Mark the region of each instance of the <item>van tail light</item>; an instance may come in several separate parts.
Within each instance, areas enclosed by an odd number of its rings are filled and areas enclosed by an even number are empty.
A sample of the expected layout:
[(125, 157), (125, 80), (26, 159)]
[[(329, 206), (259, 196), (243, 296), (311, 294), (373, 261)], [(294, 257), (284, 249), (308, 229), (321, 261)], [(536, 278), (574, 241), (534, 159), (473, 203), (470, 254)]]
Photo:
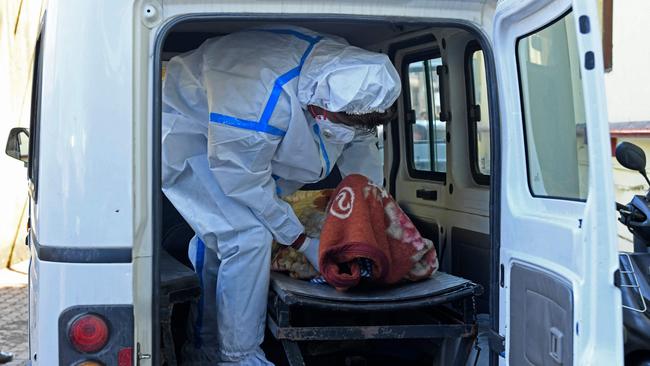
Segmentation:
[(104, 364), (98, 361), (90, 360), (86, 360), (88, 361), (83, 361), (75, 365), (76, 366), (104, 366)]
[(132, 358), (133, 356), (133, 350), (132, 346), (127, 348), (123, 348), (119, 351), (118, 356), (118, 366), (132, 366), (133, 364)]
[(109, 337), (109, 329), (105, 320), (100, 316), (93, 314), (85, 314), (80, 316), (71, 323), (68, 334), (71, 343), (76, 350), (83, 353), (94, 353), (102, 349), (107, 344)]
[(76, 305), (63, 310), (59, 316), (58, 326), (59, 365), (90, 366), (133, 366), (135, 358), (134, 353), (134, 324), (133, 319), (134, 313), (132, 305), (122, 305), (118, 304), (108, 305), (95, 304), (97, 305)]

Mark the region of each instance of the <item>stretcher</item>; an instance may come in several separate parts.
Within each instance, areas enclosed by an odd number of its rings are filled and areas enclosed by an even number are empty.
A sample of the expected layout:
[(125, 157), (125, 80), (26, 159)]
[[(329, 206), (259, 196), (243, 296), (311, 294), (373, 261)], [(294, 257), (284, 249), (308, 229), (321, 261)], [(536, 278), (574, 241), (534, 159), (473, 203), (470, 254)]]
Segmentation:
[(300, 344), (315, 341), (351, 341), (433, 339), (450, 339), (457, 347), (448, 356), (446, 364), (464, 365), (470, 352), (473, 341), (477, 333), (475, 298), (482, 293), (483, 287), (468, 280), (438, 271), (430, 279), (419, 282), (402, 284), (383, 289), (359, 288), (340, 293), (330, 286), (298, 280), (281, 273), (272, 273), (268, 307), (267, 326), (270, 332), (282, 345), (290, 366), (304, 366), (305, 362)]

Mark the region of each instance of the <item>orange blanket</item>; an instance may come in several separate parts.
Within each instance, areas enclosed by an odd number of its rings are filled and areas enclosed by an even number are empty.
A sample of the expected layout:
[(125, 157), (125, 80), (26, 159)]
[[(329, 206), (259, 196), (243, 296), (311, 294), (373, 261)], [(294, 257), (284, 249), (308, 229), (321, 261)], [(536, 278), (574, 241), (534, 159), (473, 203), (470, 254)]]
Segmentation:
[(385, 190), (372, 184), (366, 177), (359, 175), (350, 175), (339, 184), (328, 205), (327, 214), (320, 237), (320, 257), (319, 262), (321, 273), (327, 282), (339, 290), (346, 290), (358, 284), (361, 278), (360, 258), (368, 258), (373, 264), (371, 282), (381, 284), (391, 284), (404, 280), (413, 281), (430, 277), (437, 269), (438, 263), (436, 252), (432, 242), (422, 237), (408, 217)]

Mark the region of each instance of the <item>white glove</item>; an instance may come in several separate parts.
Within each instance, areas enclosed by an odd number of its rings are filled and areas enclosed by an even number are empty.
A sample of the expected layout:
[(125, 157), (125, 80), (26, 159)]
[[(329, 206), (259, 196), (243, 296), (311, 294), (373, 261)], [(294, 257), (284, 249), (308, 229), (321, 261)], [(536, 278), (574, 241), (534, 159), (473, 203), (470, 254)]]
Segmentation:
[(304, 242), (298, 250), (299, 252), (303, 253), (306, 258), (309, 262), (316, 270), (320, 272), (319, 269), (319, 250), (320, 242), (318, 238), (306, 237)]

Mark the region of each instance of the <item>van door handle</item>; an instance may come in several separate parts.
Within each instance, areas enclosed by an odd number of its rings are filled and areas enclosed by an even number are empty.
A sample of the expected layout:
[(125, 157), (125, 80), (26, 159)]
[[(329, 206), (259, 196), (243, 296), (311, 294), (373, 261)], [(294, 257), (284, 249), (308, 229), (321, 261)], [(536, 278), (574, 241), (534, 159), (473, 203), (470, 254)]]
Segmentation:
[(416, 192), (416, 197), (424, 200), (435, 201), (437, 200), (437, 191), (433, 190), (419, 189)]
[(555, 327), (551, 327), (550, 332), (550, 340), (549, 344), (550, 348), (549, 353), (550, 357), (558, 364), (560, 365), (563, 363), (562, 348), (563, 333)]

